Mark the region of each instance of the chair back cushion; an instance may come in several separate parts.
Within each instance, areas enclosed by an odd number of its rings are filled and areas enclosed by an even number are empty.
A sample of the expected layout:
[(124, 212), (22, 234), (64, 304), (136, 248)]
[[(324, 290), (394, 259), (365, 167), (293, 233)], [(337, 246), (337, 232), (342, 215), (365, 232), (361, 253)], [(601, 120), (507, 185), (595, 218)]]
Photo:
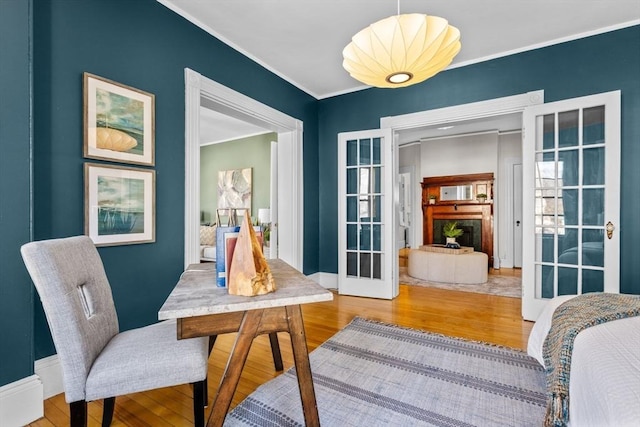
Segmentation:
[(23, 259), (40, 297), (62, 368), (66, 402), (72, 402), (85, 399), (85, 387), (86, 379), (94, 361), (113, 336), (119, 332), (118, 322), (110, 286), (100, 257), (91, 239), (87, 235), (67, 238), (33, 242), (22, 245), (21, 252)]

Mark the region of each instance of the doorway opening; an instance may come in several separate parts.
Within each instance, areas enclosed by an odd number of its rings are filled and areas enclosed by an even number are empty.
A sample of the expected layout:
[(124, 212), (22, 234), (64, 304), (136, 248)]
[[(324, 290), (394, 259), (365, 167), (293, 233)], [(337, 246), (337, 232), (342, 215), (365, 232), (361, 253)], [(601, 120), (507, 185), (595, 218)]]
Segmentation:
[(200, 261), (199, 233), (200, 213), (200, 109), (203, 104), (208, 108), (236, 119), (250, 123), (278, 134), (277, 164), (289, 166), (285, 168), (277, 168), (277, 199), (271, 207), (271, 216), (278, 219), (271, 225), (278, 228), (278, 257), (302, 272), (303, 264), (303, 183), (302, 142), (303, 123), (298, 120), (209, 79), (186, 67), (185, 72), (185, 239), (184, 258), (185, 268), (189, 265)]
[[(448, 126), (462, 124), (477, 125), (484, 122), (495, 120), (501, 117), (517, 115), (520, 124), (517, 129), (522, 129), (521, 118), (525, 107), (544, 103), (544, 91), (540, 90), (523, 94), (490, 100), (397, 116), (385, 117), (380, 119), (380, 128), (391, 128), (394, 134), (394, 141), (401, 149), (406, 146), (415, 151), (417, 146), (418, 155), (413, 154), (413, 158), (424, 158), (424, 153), (420, 153), (420, 145), (423, 139), (437, 139), (434, 133), (428, 134), (427, 131), (441, 131)], [(413, 214), (412, 223), (415, 224), (411, 247), (416, 248), (422, 244), (423, 214), (422, 209), (415, 208)], [(494, 221), (497, 225), (503, 215), (502, 222), (513, 216), (513, 210), (505, 206), (501, 206), (499, 200), (511, 199), (511, 194), (498, 193)], [(513, 239), (508, 239), (505, 243), (503, 238), (497, 236), (494, 245), (497, 251), (514, 253)], [(504, 170), (507, 165), (497, 165), (496, 178), (511, 181), (513, 177), (513, 169), (508, 165), (510, 172)], [(466, 135), (477, 133), (482, 133), (484, 129), (476, 127), (462, 132)], [(416, 166), (418, 176), (422, 179), (422, 170), (419, 161)], [(393, 171), (396, 178), (395, 189), (399, 186), (399, 171)], [(393, 237), (395, 241), (400, 240), (397, 235)], [(452, 129), (449, 135), (454, 134)], [(509, 237), (514, 236), (509, 232)], [(400, 156), (402, 158), (402, 149)]]

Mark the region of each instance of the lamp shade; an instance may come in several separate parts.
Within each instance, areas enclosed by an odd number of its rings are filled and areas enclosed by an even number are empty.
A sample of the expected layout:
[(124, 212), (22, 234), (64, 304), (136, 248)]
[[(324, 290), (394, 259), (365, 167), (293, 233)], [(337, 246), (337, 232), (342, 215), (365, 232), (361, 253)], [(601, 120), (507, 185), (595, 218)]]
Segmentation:
[(407, 86), (424, 81), (448, 66), (461, 49), (460, 34), (458, 29), (448, 24), (447, 20), (440, 17), (421, 14), (403, 14), (382, 19), (357, 33), (343, 51), (343, 67), (356, 79), (366, 84), (377, 87), (394, 88)]
[(266, 223), (270, 223), (271, 220), (270, 215), (270, 209), (268, 208), (260, 208), (258, 211), (258, 219), (259, 223), (263, 224)]

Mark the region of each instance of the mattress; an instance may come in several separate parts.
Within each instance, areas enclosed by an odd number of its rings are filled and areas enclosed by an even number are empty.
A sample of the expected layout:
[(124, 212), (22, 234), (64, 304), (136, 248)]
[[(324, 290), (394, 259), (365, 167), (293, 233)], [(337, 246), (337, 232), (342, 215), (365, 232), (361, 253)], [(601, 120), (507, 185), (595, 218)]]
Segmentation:
[[(571, 365), (569, 394), (570, 398), (569, 411), (569, 425), (575, 427), (592, 426), (596, 427), (607, 426), (638, 426), (640, 418), (640, 317), (633, 317), (609, 322), (582, 330), (575, 339)], [(544, 366), (542, 351), (544, 340), (551, 326), (551, 321), (555, 308), (574, 296), (561, 296), (550, 300), (533, 327), (529, 338), (527, 352)]]

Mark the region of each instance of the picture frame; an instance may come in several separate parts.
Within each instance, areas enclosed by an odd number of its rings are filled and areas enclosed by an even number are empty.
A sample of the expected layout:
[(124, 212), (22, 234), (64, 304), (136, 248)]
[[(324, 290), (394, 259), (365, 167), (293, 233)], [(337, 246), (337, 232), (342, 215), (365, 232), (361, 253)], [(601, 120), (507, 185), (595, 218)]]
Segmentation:
[(155, 242), (155, 170), (147, 169), (100, 164), (84, 163), (84, 174), (85, 234), (91, 238), (96, 246), (108, 246), (147, 243)]
[(218, 171), (217, 196), (217, 209), (223, 209), (235, 208), (239, 210), (246, 209), (251, 210), (252, 196), (252, 168), (242, 168), (244, 169), (225, 170)]
[(84, 132), (83, 155), (87, 158), (150, 166), (155, 166), (155, 95), (84, 71), (83, 76), (83, 100)]

